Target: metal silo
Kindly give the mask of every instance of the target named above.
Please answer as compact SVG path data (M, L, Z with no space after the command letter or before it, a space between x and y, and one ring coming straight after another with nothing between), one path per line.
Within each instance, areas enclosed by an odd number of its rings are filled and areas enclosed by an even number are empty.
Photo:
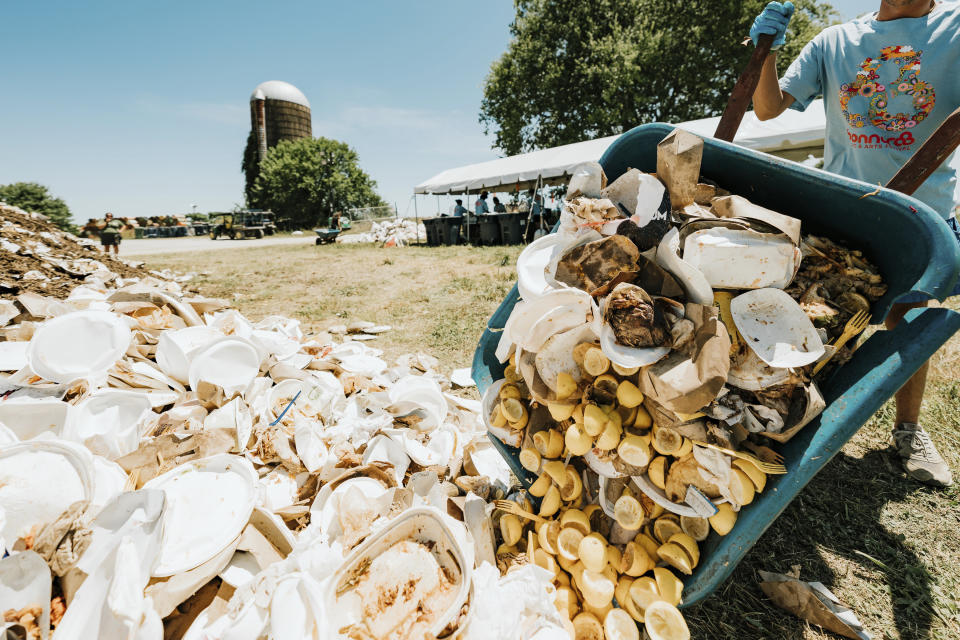
M309 102L302 92L291 84L281 81L272 80L259 84L251 95L251 126L256 135L258 150L258 159L262 159L269 148L274 146L281 140L294 140L306 137L312 137L311 115Z

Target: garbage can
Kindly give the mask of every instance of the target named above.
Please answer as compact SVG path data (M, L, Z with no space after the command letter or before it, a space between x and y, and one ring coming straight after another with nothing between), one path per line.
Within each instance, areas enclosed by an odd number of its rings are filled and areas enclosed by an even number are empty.
M960 270L960 251L951 231L936 212L912 197L882 189L866 200L861 196L876 190L876 186L825 173L711 138L705 138L701 172L730 191L748 196L752 202L800 219L805 233L821 234L859 249L876 265L888 286L888 292L871 306L873 322L880 323L898 297L915 290L941 299L950 293ZM701 545L701 563L683 586L684 607L698 602L718 588L772 522L889 397L960 328L960 314L945 308L912 309L894 331L877 331L858 348L848 362L818 383L827 405L824 412L779 449L789 473L768 478L766 490L742 511L733 530L724 538L713 534ZM648 173L656 169L657 144L675 128L665 124L642 125L622 135L606 152L600 162L611 183L631 166ZM516 285L490 319L474 354L472 375L481 393L503 376L504 366L494 353L513 307L520 298ZM489 437L527 488L537 478L519 464L519 451Z
M474 245L480 245L480 225L477 217L472 215L468 217L465 217L462 229L463 242Z
M479 236L480 244L487 246L492 246L502 244L501 231L499 223L495 215L488 214L479 217Z
M428 246L437 246L441 244L441 225L440 227L441 218L425 218L421 219L426 231L426 238Z
M523 243L522 236L521 215L518 213L503 213L495 215L497 219L500 229L502 242L507 245L514 245Z
M459 244L460 229L462 218L458 217L443 217L439 219L440 223L440 243L446 246Z

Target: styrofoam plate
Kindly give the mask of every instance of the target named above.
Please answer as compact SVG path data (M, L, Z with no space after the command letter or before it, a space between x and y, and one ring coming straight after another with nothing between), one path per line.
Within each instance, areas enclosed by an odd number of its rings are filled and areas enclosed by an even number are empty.
M764 362L775 368L789 368L805 366L818 360L824 353L824 346L811 321L796 302L783 289L765 288L746 292L732 299L730 307L734 323L745 341Z
M40 376L50 381L62 383L104 373L124 355L130 343L132 331L121 317L107 311L76 311L59 316L41 324L31 340L27 353L30 368Z
M156 577L164 577L192 569L212 558L234 540L248 523L256 501L257 474L249 460L234 455L222 454L200 460L185 463L147 482L142 488L163 490L166 495L166 506L163 517L163 542L157 563L151 574Z

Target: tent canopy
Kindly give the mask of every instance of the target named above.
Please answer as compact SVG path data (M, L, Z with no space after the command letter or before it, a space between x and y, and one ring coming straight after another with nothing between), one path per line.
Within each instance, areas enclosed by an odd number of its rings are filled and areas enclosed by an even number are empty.
M606 150L620 136L616 135L445 170L415 187L415 194L450 194L475 193L481 191L511 191L517 188L522 190L534 187L539 178L544 185L562 184L568 180L574 167L583 162L598 161ZM816 100L803 112L789 110L774 120L760 122L752 111L745 114L735 140L737 144L760 151L801 159L821 148L824 142L825 118L822 100ZM713 117L678 124L677 126L703 137L712 137L721 118Z

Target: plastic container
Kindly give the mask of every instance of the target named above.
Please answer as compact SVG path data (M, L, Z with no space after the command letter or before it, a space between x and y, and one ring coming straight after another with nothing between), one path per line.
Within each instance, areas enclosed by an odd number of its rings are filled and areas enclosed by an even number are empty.
M838 176L713 139L706 139L701 174L757 204L802 220L804 233L822 234L860 249L880 269L889 291L870 308L875 322L880 322L898 297L916 290L942 300L951 292L960 270L960 248L941 216L916 199L883 188L865 200L859 197L876 190L876 186ZM766 490L741 512L733 530L724 538L712 534L701 546L701 564L685 582L684 607L708 597L727 577L773 521L869 418L960 327L960 314L946 308L913 309L895 330L875 333L857 350L849 362L819 382L828 408L779 449L790 473L769 477ZM648 172L656 171L656 144L674 129L670 125L652 124L638 127L620 137L600 159L610 182L632 167ZM494 355L501 331L520 296L515 286L488 322L473 359L473 376L481 393L502 376L503 366ZM536 478L519 465L517 451L492 438L519 479L528 487Z
M360 622L364 617L359 597L353 592L359 579L372 561L397 543L408 540L428 545L433 555L447 576L452 576L455 584L454 593L429 629L431 638L439 636L449 624L457 619L470 593L472 573L472 560L468 560L459 542L435 509L427 507L418 507L407 510L392 521L382 530L371 536L355 549L334 575L326 597L331 628L338 629Z

